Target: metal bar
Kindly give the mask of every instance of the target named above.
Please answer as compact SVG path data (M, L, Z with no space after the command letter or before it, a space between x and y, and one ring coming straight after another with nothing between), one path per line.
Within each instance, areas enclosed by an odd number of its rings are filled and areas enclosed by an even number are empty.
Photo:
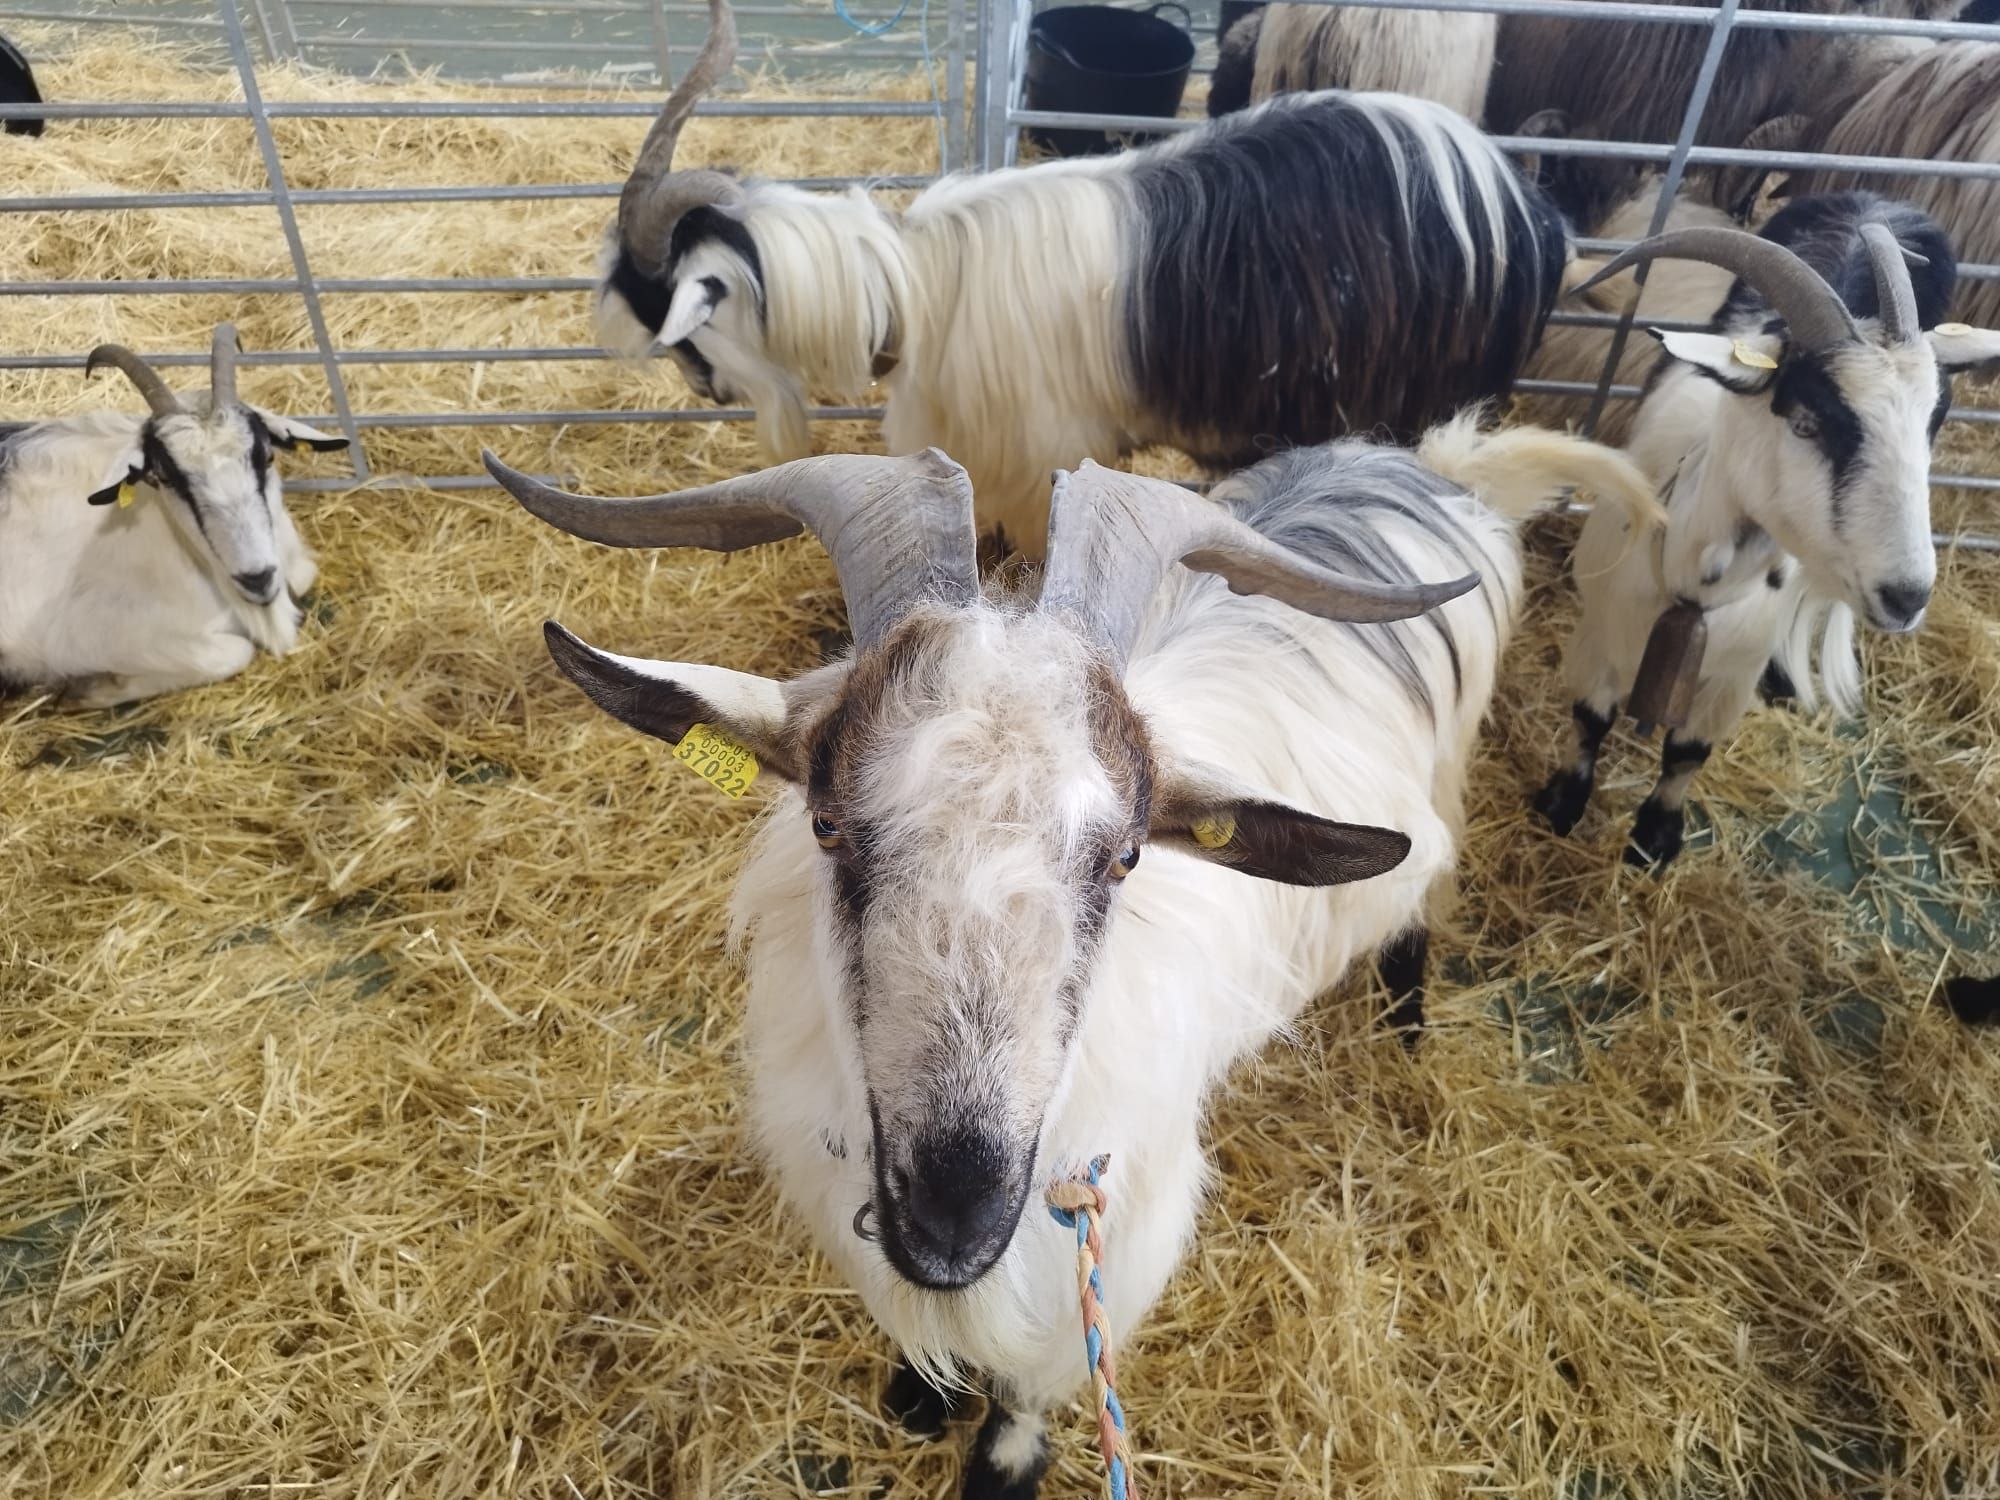
M211 19L178 17L166 15L154 16L121 15L114 12L92 13L9 8L0 10L0 19L37 21L76 25L107 23L153 28L162 26L197 30L222 30L221 22Z
M964 169L966 162L966 51L965 0L948 0L946 20L947 31L945 95L946 131L941 166L946 174Z
M616 198L621 184L535 184L447 187L293 190L292 201L297 205L491 202ZM269 191L233 191L208 193L112 194L0 198L0 212L116 211L145 208L205 207L269 207L276 201ZM936 181L935 176L901 176L880 178L854 177L776 179L806 190L843 190L854 186L883 191L917 190Z
M289 192L282 160L270 122L263 110L262 94L235 0L216 0L258 144L299 285L298 289L322 359L323 369L340 425L350 444L348 451L356 478L365 480L369 474L367 461L312 271Z
M1723 0L1685 110L1679 134L1662 180L1647 235L1662 233L1687 168L1688 160L1728 42L1740 0ZM1592 401L1582 425L1583 435L1594 437L1625 349L1651 264L1642 263L1633 268L1634 288L1612 337L1600 378L1600 390Z
M684 423L714 421L747 422L755 420L754 410L743 408L667 409L636 411L577 410L559 411L430 413L373 415L359 418L361 427L377 429L413 429L567 425L613 425L625 423ZM808 409L811 420L878 420L883 413L880 407L828 407Z
M310 33L300 38L306 46L380 52L407 50L501 52L517 52L535 55L573 55L599 58L656 60L657 54L650 46L622 38L598 41L544 41L513 37L428 37L395 35L371 37L360 33ZM758 47L747 43L743 49L746 55L787 58L808 57L843 59L858 57L886 58L915 62L921 59L921 50L912 46L871 45L843 35L815 43L807 41Z
M298 4L328 7L341 10L386 9L404 13L416 9L470 12L526 12L561 15L586 14L648 15L651 6L643 0L623 4L610 0L464 0L464 4L444 0L294 0ZM748 3L730 7L737 17L781 17L795 20L809 14L795 5ZM683 3L672 0L661 7L668 15L707 16L709 7L695 0ZM855 18L864 24L893 19L895 12L886 10L878 16L862 13Z
M267 103L262 111L267 119L654 118L659 113L659 103L644 101L460 101ZM777 118L933 116L936 110L929 103L901 101L828 100L824 101L703 101L694 112L697 117ZM0 104L0 119L30 115L52 119L241 119L249 117L247 108L240 104L169 101L154 103L77 104Z

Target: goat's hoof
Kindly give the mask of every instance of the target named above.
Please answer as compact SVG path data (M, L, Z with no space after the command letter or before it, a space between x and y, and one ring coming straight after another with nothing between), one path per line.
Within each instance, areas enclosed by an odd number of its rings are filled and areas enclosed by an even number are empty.
M989 1402L988 1412L966 1461L961 1488L961 1500L1036 1500L1039 1484L1049 1464L1049 1453L1044 1426L1039 1416L1021 1416L1007 1412L997 1400Z
M1961 976L1946 981L1942 997L1955 1016L1967 1025L1993 1025L2000 1022L2000 976L1981 978Z
M933 1386L912 1364L906 1360L899 1363L883 1393L884 1413L893 1419L912 1437L929 1440L941 1436L946 1423L960 1411L960 1401L956 1395Z
M1532 808L1544 818L1557 836L1567 836L1579 821L1587 805L1594 786L1594 778L1582 774L1571 767L1557 772L1532 799Z
M1668 809L1650 797L1638 810L1630 840L1623 854L1627 865L1650 869L1657 877L1682 851L1684 835L1684 809Z

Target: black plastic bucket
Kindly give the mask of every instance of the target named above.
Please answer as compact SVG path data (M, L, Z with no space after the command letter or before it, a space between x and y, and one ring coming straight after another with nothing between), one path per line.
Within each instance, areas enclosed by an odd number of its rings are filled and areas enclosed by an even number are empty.
M1025 97L1028 110L1173 118L1177 113L1195 54L1189 14L1184 5L1167 0L1142 11L1102 5L1063 6L1040 12L1030 25ZM1103 132L1080 130L1033 130L1030 138L1061 156L1109 153L1117 144ZM1179 27L1155 14L1162 9L1178 10L1188 21Z

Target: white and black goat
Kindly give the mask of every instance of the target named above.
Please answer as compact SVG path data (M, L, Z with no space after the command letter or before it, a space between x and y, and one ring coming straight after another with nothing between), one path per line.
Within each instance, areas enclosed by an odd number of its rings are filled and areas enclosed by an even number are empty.
M1480 118L1493 66L1496 16L1471 13L1278 3L1259 7L1238 19L1221 38L1207 101L1207 114L1218 118L1283 93L1335 89L1394 92L1431 100L1475 121Z
M278 656L294 646L301 613L291 597L309 590L317 570L284 505L273 449L338 449L345 441L236 399L237 335L225 323L214 332L209 394L183 401L139 356L119 345L101 345L87 358L86 374L108 365L122 371L145 399L149 415L103 412L28 424L0 437L0 686L59 686L77 704L100 707L228 678L245 668L259 648Z
M1565 252L1560 218L1475 127L1443 107L1394 95L1292 95L1141 151L942 180L895 218L858 190L834 197L711 171L670 171L673 143L697 96L731 65L735 32L725 0L715 0L709 44L664 108L624 190L599 300L601 340L628 353L671 348L700 395L754 405L766 456L782 460L807 453L806 390L855 399L886 372L885 442L894 453L941 446L973 474L982 522L1032 550L1042 543L1051 471L1166 442L1217 468L1250 461L1282 442L1317 442L1350 430L1412 435L1465 404L1506 391L1537 337L1558 289Z
M1931 161L2000 163L2000 45L1954 41L1929 48L1904 61L1841 114L1820 116L1831 127L1816 135L1815 149L1842 155L1894 157ZM1965 260L1976 263L2000 263L2000 182L1993 179L1868 174L1815 170L1796 175L1788 186L1798 195L1869 187L1922 208L1939 222ZM1955 315L1977 324L2000 324L2000 280L1964 279L1958 287Z
M1666 734L1660 779L1639 812L1627 855L1629 862L1664 867L1681 849L1686 791L1695 772L1752 703L1768 662L1783 670L1808 708L1816 702L1811 647L1820 636L1819 679L1836 711L1853 712L1861 694L1853 640L1855 614L1882 631L1907 632L1921 625L1935 577L1927 475L1931 443L1950 403L1950 372L2000 357L2000 333L1937 322L1950 303L1956 266L1947 237L1921 211L1865 194L1832 194L1791 203L1756 236L1736 229L1688 229L1643 242L1610 262L1606 275L1651 257L1700 258L1738 277L1707 332L1658 334L1666 351L1652 376L1627 447L1666 497L1666 528L1646 535L1609 510L1590 515L1572 559L1583 608L1565 658L1575 724L1574 759L1539 792L1535 804L1560 834L1574 827L1591 794L1598 751L1638 673L1655 623L1674 605L1698 607L1708 634L1685 723Z
M909 1360L890 1395L915 1428L941 1423L953 1374L984 1374L995 1397L966 1476L966 1494L1030 1496L1046 1457L1040 1413L1084 1385L1073 1248L1039 1206L1044 1183L1110 1152L1106 1271L1113 1324L1135 1331L1190 1239L1207 1170L1200 1133L1203 1102L1227 1070L1369 955L1382 954L1394 993L1420 984L1428 897L1453 871L1466 768L1520 593L1513 520L1565 483L1650 508L1651 487L1616 451L1531 429L1480 438L1464 418L1430 436L1419 455L1353 440L1284 452L1218 486L1214 499L1091 465L1058 477L1040 589L980 591L969 478L945 456L812 458L681 494L609 501L562 495L487 459L489 470L534 513L566 531L612 545L738 549L810 530L833 552L856 640L850 657L784 683L712 667L607 655L550 623L548 644L560 668L612 715L673 743L701 722L748 746L779 788L737 886L735 926L748 936L750 1120L786 1198Z

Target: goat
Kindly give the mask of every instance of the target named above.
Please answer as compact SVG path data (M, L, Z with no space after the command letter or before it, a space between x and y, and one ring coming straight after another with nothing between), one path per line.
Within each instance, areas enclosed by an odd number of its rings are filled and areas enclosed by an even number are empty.
M1920 52L1883 77L1843 113L1821 116L1829 121L1817 148L1835 154L1963 162L2000 162L2000 45L1947 42ZM1967 261L2000 262L2000 183L1991 179L1863 174L1817 169L1796 175L1789 188L1800 195L1871 187L1911 203L1934 216ZM2000 323L2000 281L1966 279L1959 285L1954 312L1961 319L1981 325Z
M295 645L300 613L291 596L311 588L317 566L286 511L272 449L337 450L347 441L236 399L237 334L225 323L214 331L208 399L183 402L138 355L120 345L100 345L86 360L86 375L107 366L121 370L146 400L149 416L104 411L25 425L0 440L0 686L59 686L80 706L105 706L229 678L246 667L259 648L281 656Z
M1671 143L1678 133L1710 39L1708 27L1511 15L1501 18L1485 117L1490 129L1506 135L1537 113L1558 109L1589 137L1628 142ZM1730 37L1696 135L1697 145L1732 146L1761 121L1790 114L1832 110L1859 93L1897 59L1929 44L1902 38L1857 38L1813 31L1738 27ZM1640 164L1607 160L1572 163L1555 189L1556 200L1573 224L1597 223L1646 170ZM1859 12L1880 16L1947 17L1960 0L1766 0L1755 8L1818 13ZM1707 0L1665 0L1669 3L1702 4Z
M1496 18L1490 15L1414 10L1395 11L1325 5L1272 4L1245 14L1222 36L1206 102L1211 118L1233 113L1281 93L1338 89L1394 92L1431 100L1475 121L1480 118L1493 65Z
M1559 835L1571 831L1590 797L1598 751L1651 648L1648 629L1674 605L1702 610L1708 637L1684 723L1668 727L1659 781L1639 811L1626 860L1661 870L1680 852L1687 788L1698 768L1751 704L1768 662L1776 664L1813 708L1812 641L1822 637L1819 671L1834 709L1851 714L1861 687L1852 639L1856 614L1884 632L1911 632L1921 624L1935 577L1927 478L1929 449L1951 401L1951 372L2000 357L2000 333L1938 322L1951 298L1956 266L1947 237L1921 211L1862 193L1800 199L1773 217L1760 236L1734 229L1685 229L1642 242L1614 259L1601 275L1656 257L1696 258L1726 268L1738 278L1705 333L1655 333L1664 347L1634 425L1628 451L1668 497L1665 530L1645 537L1610 511L1589 516L1572 559L1583 608L1565 656L1576 733L1573 756L1534 800ZM1913 275L1905 253L1923 257Z
M854 653L784 684L723 669L610 655L549 624L555 662L594 702L631 726L677 744L698 724L721 729L781 783L738 884L733 922L749 943L746 1035L753 1130L786 1198L905 1354L890 1400L918 1428L943 1419L942 1384L982 1371L996 1396L971 1458L964 1493L1030 1496L1047 1456L1040 1413L1081 1385L1073 1250L1030 1203L1040 1183L1108 1150L1115 1184L1105 1251L1111 1318L1135 1330L1191 1235L1206 1168L1198 1134L1203 1100L1226 1071L1372 951L1395 973L1404 1017L1419 1007L1427 900L1452 872L1468 760L1521 589L1513 522L1559 485L1586 482L1618 503L1651 506L1651 486L1615 451L1532 429L1479 438L1466 418L1428 437L1419 455L1355 440L1285 452L1220 484L1211 503L1169 484L1085 465L1057 478L1040 587L978 586L971 482L945 455L815 457L680 494L607 501L557 493L487 457L487 469L534 514L568 532L611 545L738 549L810 530L831 550L853 623Z
M28 57L9 39L0 35L0 104L40 104L43 99ZM41 136L45 127L44 119L37 116L12 116L3 121L5 133L33 136Z
M669 348L700 395L755 405L766 456L783 460L809 451L804 386L854 398L886 372L885 442L893 453L943 447L972 473L984 523L1032 550L1044 538L1049 473L1088 457L1104 462L1145 443L1167 443L1218 469L1253 460L1276 444L1375 428L1409 437L1444 415L1509 387L1554 301L1565 253L1559 217L1476 128L1443 107L1390 95L1295 95L1130 154L944 179L894 220L859 191L831 197L709 171L669 171L673 142L697 95L728 69L736 35L726 0L710 0L715 21L705 51L669 100L624 188L598 302L600 341L630 354Z

